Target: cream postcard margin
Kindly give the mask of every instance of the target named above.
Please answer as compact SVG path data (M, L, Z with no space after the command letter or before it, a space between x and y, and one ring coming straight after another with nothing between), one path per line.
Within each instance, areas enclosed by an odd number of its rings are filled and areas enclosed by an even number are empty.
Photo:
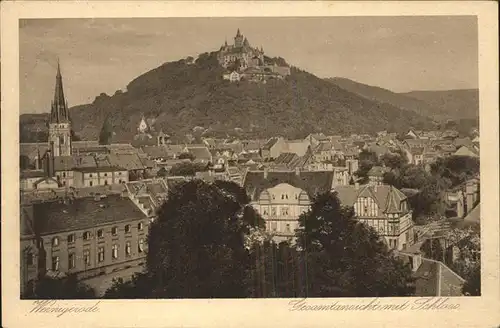
M498 84L498 30L497 3L493 1L370 2L260 1L255 2L223 1L219 2L203 1L196 2L186 1L158 2L136 1L63 1L55 2L35 1L31 2L1 1L1 88L2 209L2 321L4 327L238 327L364 327L368 326L421 327L496 327L500 326L499 241L499 155L498 132L499 113ZM95 310L79 313L69 313L59 316L53 314L30 312L34 306L32 301L20 301L19 296L19 129L19 18L179 17L338 16L405 16L409 15L474 15L478 17L481 162L482 297L450 298L446 303L457 305L455 309L441 309L419 310L413 305L418 298L386 298L378 300L383 304L408 304L403 311L294 311L287 299L187 300L142 300L100 301L57 301L57 307L87 307ZM347 305L369 303L371 299L352 298L348 299L306 299L308 304L330 305L336 302Z

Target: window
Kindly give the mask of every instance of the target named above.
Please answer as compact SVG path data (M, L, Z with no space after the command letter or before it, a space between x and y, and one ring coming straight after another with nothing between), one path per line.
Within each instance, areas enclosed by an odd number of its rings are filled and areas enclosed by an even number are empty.
M75 255L74 253L70 253L68 257L68 269L72 269L75 268Z
M89 250L85 250L83 253L83 259L85 267L90 266L90 252Z
M277 229L277 222L271 222L271 229L272 231L276 231Z
M29 267L30 266L34 264L34 257L32 253L30 251L29 253L27 253L26 259L26 263Z
M107 173L104 173L104 177L107 177Z
M267 208L264 208L263 211L263 215L268 215L268 213Z
M93 186L93 182L91 181L89 181L89 186Z
M74 243L75 239L75 235L73 234L71 234L67 236L67 242L70 243Z
M144 223L140 222L138 224L138 230L142 230L143 228L143 224Z
M103 262L104 260L104 247L99 247L98 252L98 260L99 262Z
M117 259L118 257L118 244L117 246L116 244L112 246L112 257L113 259Z
M108 185L108 181L106 179L104 182L104 185Z
M273 193L272 198L274 201L275 199L275 195Z
M122 175L122 172L119 172L118 175Z
M130 242L126 242L125 252L126 256L130 256L131 254L131 244Z
M285 200L285 195L283 193L281 196L282 201L284 198Z
M117 231L118 231L117 227L112 227L111 232L113 236L116 236L117 235Z
M66 173L64 171L62 174L63 179L64 178L66 177Z
M89 177L92 178L93 176L92 172L91 174L90 172Z
M286 230L284 231L289 232L290 232L290 224L287 223L286 226Z
M143 239L139 239L138 246L138 252L141 253L144 251L144 241Z
M276 207L273 206L271 209L271 215L276 216L277 210L276 212Z
M97 232L97 237L99 238L103 238L103 234L104 236L103 231L102 228L101 230L100 228Z
M64 181L62 182L63 186L66 186L66 181Z
M87 231L83 233L83 238L85 241L90 240L91 236L90 232Z
M57 256L53 256L52 259L52 271L59 271L59 257Z
M131 225L126 225L125 228L125 233L130 233L130 229L131 231L130 226Z
M289 212L288 207L282 207L281 210L281 214L282 216L289 215Z
M59 239L58 237L54 237L52 240L52 245L53 247L57 247L59 244Z

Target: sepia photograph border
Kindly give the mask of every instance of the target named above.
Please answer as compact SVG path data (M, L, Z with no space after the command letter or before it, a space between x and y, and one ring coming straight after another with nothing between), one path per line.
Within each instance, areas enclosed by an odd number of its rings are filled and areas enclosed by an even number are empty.
M498 3L493 1L427 1L375 2L269 1L192 1L153 2L145 1L87 1L83 2L61 1L1 1L1 124L2 240L2 326L11 327L273 327L363 327L369 326L419 327L423 326L432 327L454 326L459 327L498 327L500 323L500 304L499 155L498 40ZM302 302L312 306L301 309L292 305L297 299L279 299L121 300L49 301L60 312L36 312L37 303L31 300L20 300L19 289L19 200L19 19L37 18L227 17L403 16L416 15L477 15L478 26L481 169L481 239L482 297L446 297L447 308L417 306L427 300L419 297L371 299L367 298L307 299ZM328 304L365 305L375 301L381 304L407 305L396 309L334 310Z

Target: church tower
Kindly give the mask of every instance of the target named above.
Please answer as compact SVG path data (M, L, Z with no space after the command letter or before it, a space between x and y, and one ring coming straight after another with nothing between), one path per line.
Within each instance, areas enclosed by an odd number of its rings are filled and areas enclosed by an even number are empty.
M49 148L54 156L71 156L71 124L69 116L69 112L67 104L65 100L63 88L62 78L60 70L59 60L58 62L54 98L51 105L51 112L49 120Z
M241 48L243 45L244 38L242 34L241 34L239 29L238 28L237 33L234 39L234 46L237 48Z

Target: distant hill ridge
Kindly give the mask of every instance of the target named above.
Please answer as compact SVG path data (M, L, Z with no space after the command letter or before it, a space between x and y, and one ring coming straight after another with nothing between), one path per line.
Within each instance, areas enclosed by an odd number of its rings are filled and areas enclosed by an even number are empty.
M130 142L137 131L137 126L143 115L149 118L155 118L155 128L176 136L183 136L197 125L215 131L232 131L236 128L241 128L247 137L266 137L280 135L291 138L300 138L312 132L322 132L334 134L373 133L382 130L401 132L413 127L417 129L428 129L433 127L433 120L422 114L403 109L390 103L382 103L348 90L295 67L291 67L291 75L282 80L269 80L266 84L244 81L232 83L221 78L224 70L217 61L217 52L201 54L194 62L183 60L166 63L139 76L128 84L126 91L118 91L112 96L101 94L90 104L71 107L70 112L74 131L83 139L97 139L104 119L109 115L117 140ZM21 115L21 130L33 124L33 116ZM271 58L281 65L287 64L283 58Z

